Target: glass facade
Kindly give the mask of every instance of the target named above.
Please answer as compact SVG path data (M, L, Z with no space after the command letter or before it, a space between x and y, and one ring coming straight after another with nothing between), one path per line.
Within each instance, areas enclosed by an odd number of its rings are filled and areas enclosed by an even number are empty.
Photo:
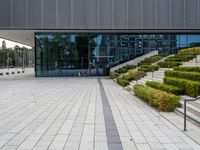
M45 76L51 77L56 76L103 76L109 74L109 68L114 65L119 64L126 61L137 57L150 52L151 51L157 50L161 53L176 53L179 49L187 47L196 46L200 46L200 35L193 35L171 34L122 34L114 33L110 34L102 33L71 33L57 32L55 33L36 33L35 36L36 60L35 63L36 72L36 76L40 77Z

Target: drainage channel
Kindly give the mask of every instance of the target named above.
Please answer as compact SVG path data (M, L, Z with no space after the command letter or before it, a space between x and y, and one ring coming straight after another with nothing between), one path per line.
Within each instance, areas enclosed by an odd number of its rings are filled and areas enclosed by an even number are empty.
M105 123L106 133L108 145L108 149L111 150L123 150L122 144L120 138L116 125L112 112L108 99L106 95L105 90L101 81L101 79L98 79L98 83L100 88L102 103L103 107L103 111Z

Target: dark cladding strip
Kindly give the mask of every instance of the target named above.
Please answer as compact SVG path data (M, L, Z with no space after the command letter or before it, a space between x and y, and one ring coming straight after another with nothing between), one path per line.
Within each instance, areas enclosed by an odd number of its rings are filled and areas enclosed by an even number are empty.
M116 125L111 109L110 105L108 100L102 83L100 79L98 79L98 82L100 87L102 103L103 107L103 111L105 123L106 133L108 145L108 149L111 150L123 150L122 144L120 139L118 131Z

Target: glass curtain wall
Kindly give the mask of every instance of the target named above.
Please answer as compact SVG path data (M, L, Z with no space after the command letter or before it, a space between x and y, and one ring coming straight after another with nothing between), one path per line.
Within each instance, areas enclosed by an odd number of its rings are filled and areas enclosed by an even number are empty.
M182 48L196 46L200 45L200 35L192 35L170 34L120 34L116 33L108 34L104 33L100 34L92 33L66 33L62 32L56 33L40 33L35 33L36 60L36 76L51 76L49 77L58 76L101 76L108 75L110 67L121 63L145 54L155 50L157 50L161 53L175 53Z

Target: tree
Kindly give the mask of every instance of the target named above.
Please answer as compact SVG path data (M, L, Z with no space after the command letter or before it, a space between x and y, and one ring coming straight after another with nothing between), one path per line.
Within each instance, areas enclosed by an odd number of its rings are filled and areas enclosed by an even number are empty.
M6 50L6 41L4 39L2 42L2 49L5 50Z

